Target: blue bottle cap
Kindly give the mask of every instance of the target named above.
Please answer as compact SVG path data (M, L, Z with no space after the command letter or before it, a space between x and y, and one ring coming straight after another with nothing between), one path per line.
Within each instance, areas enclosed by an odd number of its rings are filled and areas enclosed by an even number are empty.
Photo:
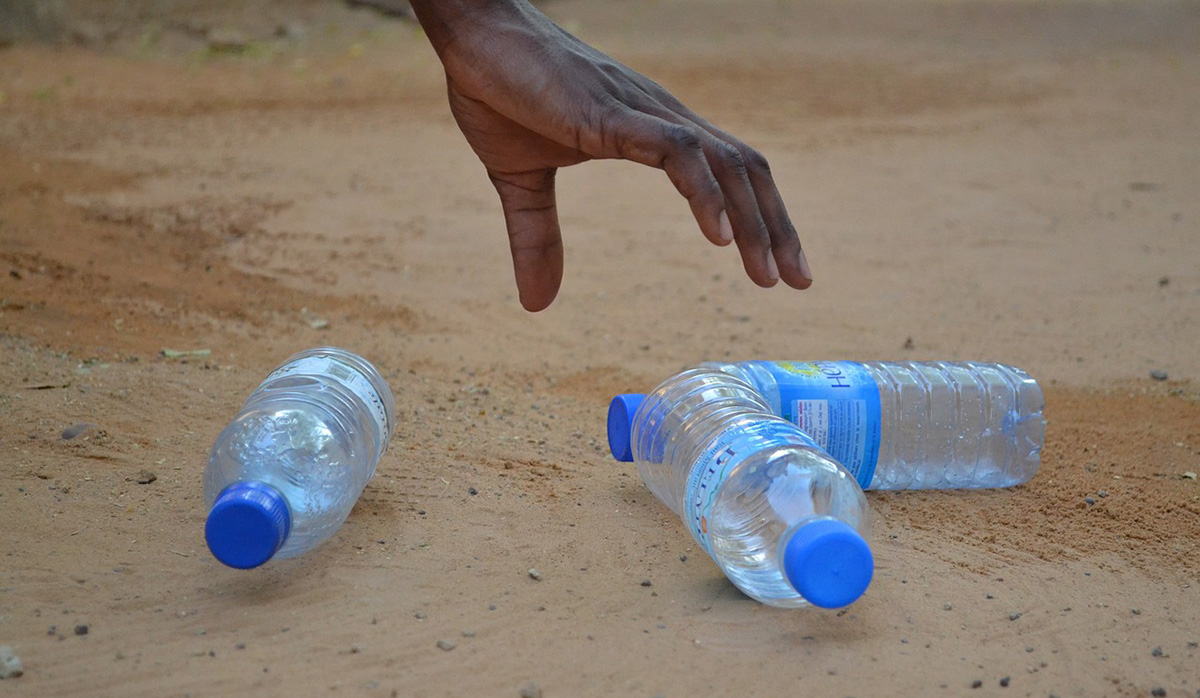
M206 541L211 552L219 561L233 568L248 569L262 565L274 556L290 533L291 515L284 497L273 487L262 483L246 481L229 485L217 497L208 516L205 529Z
M848 605L861 596L870 584L874 569L873 556L867 543L853 527L841 521L829 519L822 519L800 526L787 542L783 554L783 566L788 580L797 591L813 605L824 608L840 608Z
M610 450L615 459L622 462L634 462L631 440L631 428L636 411L645 398L645 394L623 394L615 397L610 404L607 420L607 431Z

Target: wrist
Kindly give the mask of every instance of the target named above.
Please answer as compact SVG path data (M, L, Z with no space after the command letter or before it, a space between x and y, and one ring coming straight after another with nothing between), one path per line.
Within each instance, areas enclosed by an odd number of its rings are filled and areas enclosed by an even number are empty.
M489 22L488 15L522 10L522 6L528 6L527 0L410 0L414 13L435 50L441 55L447 45L454 42L456 35L469 31L467 27L473 24Z

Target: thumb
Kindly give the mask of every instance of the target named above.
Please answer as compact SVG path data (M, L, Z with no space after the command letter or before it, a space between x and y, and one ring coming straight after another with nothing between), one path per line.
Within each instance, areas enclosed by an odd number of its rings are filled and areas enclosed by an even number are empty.
M555 185L556 168L548 168L517 173L488 172L500 197L508 233L517 287L521 304L527 311L536 312L547 308L557 295L563 274L563 248L556 206Z

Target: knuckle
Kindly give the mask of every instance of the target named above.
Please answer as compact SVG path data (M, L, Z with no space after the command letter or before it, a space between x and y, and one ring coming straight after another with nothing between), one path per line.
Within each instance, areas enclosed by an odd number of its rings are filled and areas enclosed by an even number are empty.
M607 77L614 80L625 77L625 70L617 62L610 60L601 60L596 63L598 70Z
M771 170L769 163L764 155L755 149L746 147L744 157L748 167L751 172L770 176Z
M696 151L701 149L701 143L700 138L694 129L682 125L672 124L666 128L664 136L672 145L675 149L686 151Z
M734 174L740 176L746 172L746 161L744 156L738 149L731 145L727 144L723 144L720 148L716 158L721 168Z

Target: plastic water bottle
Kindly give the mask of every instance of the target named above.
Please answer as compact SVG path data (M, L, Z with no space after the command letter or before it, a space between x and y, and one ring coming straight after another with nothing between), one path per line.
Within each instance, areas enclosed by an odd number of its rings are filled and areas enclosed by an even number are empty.
M747 595L763 603L781 607L817 606L831 608L846 606L865 592L874 571L872 554L860 532L866 530L868 509L862 489L852 476L793 424L771 414L769 406L748 383L720 370L696 368L679 374L662 383L650 395L619 395L610 405L608 420L609 444L618 460L635 461L641 477L652 493L682 519L690 532L730 580Z
M1024 483L1037 473L1045 434L1044 397L1036 381L1021 369L1001 364L970 362L877 362L859 363L843 361L790 362L752 361L701 364L728 372L752 384L770 406L771 412L796 424L871 489L939 489L1004 487Z
M345 520L384 454L394 426L394 403L391 391L375 367L363 358L339 348L317 348L295 354L271 373L249 397L234 420L220 434L211 451L204 479L205 502L210 508L204 532L212 554L225 565L243 569L256 567L271 559L302 555L330 537Z

